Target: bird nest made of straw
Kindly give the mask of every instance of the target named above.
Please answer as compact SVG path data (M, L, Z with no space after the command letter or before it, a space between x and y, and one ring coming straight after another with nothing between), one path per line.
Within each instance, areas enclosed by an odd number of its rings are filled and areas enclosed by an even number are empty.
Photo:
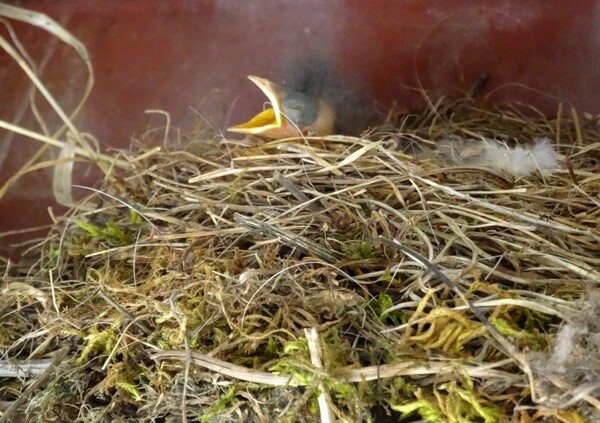
M323 421L537 422L546 421L579 422L600 420L600 296L596 293L600 279L600 179L598 172L600 138L597 118L561 112L556 120L535 119L516 108L481 105L467 101L438 103L436 110L392 119L394 131L356 138L338 136L265 142L189 134L189 142L154 149L142 142L113 156L121 165L106 167L104 183L56 222L47 238L26 254L34 263L26 268L4 264L0 316L3 378L0 387L5 422L26 415L28 421L186 421L302 422ZM561 168L550 174L516 177L486 168L444 165L434 160L416 160L398 147L404 144L431 145L450 136L522 142L546 136L563 159Z

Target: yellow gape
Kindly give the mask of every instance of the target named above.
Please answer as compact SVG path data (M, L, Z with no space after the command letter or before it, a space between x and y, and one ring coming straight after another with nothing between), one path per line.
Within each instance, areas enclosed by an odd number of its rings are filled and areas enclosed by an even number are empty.
M321 99L287 89L271 82L266 79L255 76L247 77L260 88L267 97L271 106L256 115L247 122L230 127L228 131L237 133L257 135L272 139L276 139L300 136L323 136L333 134L335 130L336 116L333 107L328 103Z

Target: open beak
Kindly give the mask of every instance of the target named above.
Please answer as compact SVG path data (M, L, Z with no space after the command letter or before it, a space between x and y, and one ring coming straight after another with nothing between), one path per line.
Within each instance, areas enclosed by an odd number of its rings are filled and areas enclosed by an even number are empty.
M248 121L228 128L228 131L238 133L259 135L271 138L284 138L282 137L297 135L297 131L293 133L292 128L282 114L282 108L281 103L284 93L282 88L266 79L251 75L247 78L259 87L269 100L271 107L266 109L259 113Z
M335 130L336 114L332 106L320 98L314 98L299 92L290 91L271 82L266 79L255 76L247 76L251 81L260 88L267 97L271 106L244 123L230 127L228 131L237 133L257 135L272 139L291 138L301 136L324 136L333 134Z

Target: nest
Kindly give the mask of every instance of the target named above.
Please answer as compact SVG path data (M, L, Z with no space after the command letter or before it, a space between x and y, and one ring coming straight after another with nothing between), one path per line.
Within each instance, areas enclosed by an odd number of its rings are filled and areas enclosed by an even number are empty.
M594 293L600 280L599 133L595 117L559 112L556 120L531 117L531 108L491 106L468 100L439 103L435 110L407 116L390 116L388 129L359 138L334 137L263 142L192 133L176 148L151 148L155 131L131 150L100 159L105 167L105 183L56 221L49 236L26 254L34 263L20 267L5 265L0 310L0 342L4 352L1 367L19 378L4 378L0 385L6 422L21 412L30 421L102 421L303 422L326 421L536 422L547 421L576 422L599 419L600 351L600 297ZM565 158L563 171L520 178L480 168L449 166L403 153L402 145L432 145L449 136L482 137L516 143L547 136Z

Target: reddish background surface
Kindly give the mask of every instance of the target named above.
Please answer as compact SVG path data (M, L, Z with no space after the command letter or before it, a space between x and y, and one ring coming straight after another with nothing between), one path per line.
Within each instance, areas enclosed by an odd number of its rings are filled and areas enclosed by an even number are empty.
M161 116L143 114L146 109L162 109L169 112L175 125L189 126L196 108L219 129L247 118L264 101L259 91L246 80L248 73L276 79L282 62L315 50L332 57L348 75L361 81L366 92L383 106L395 103L406 110L423 105L423 97L413 88L423 86L433 98L466 90L484 72L490 77L485 93L498 100L519 100L533 104L551 116L559 101L591 113L599 113L600 70L600 0L557 2L506 0L488 0L483 7L479 0L370 0L187 0L36 0L7 2L47 13L76 35L89 49L96 77L95 89L77 123L79 129L96 135L104 149L128 146L132 136L165 123ZM80 98L86 78L85 66L74 52L39 29L17 24L13 25L19 37L37 63L47 59L41 78L66 110L71 110ZM49 170L39 170L20 180L0 203L0 232L48 223L48 206L53 206ZM0 51L0 118L40 131L29 111L18 117L27 94L28 81L4 51ZM37 141L11 136L0 130L0 184L17 171L41 145ZM14 237L2 236L0 242L3 253L14 251ZM48 125L55 130L59 121L48 111ZM85 183L93 183L87 169L79 169ZM6 28L0 26L0 34L7 38Z

